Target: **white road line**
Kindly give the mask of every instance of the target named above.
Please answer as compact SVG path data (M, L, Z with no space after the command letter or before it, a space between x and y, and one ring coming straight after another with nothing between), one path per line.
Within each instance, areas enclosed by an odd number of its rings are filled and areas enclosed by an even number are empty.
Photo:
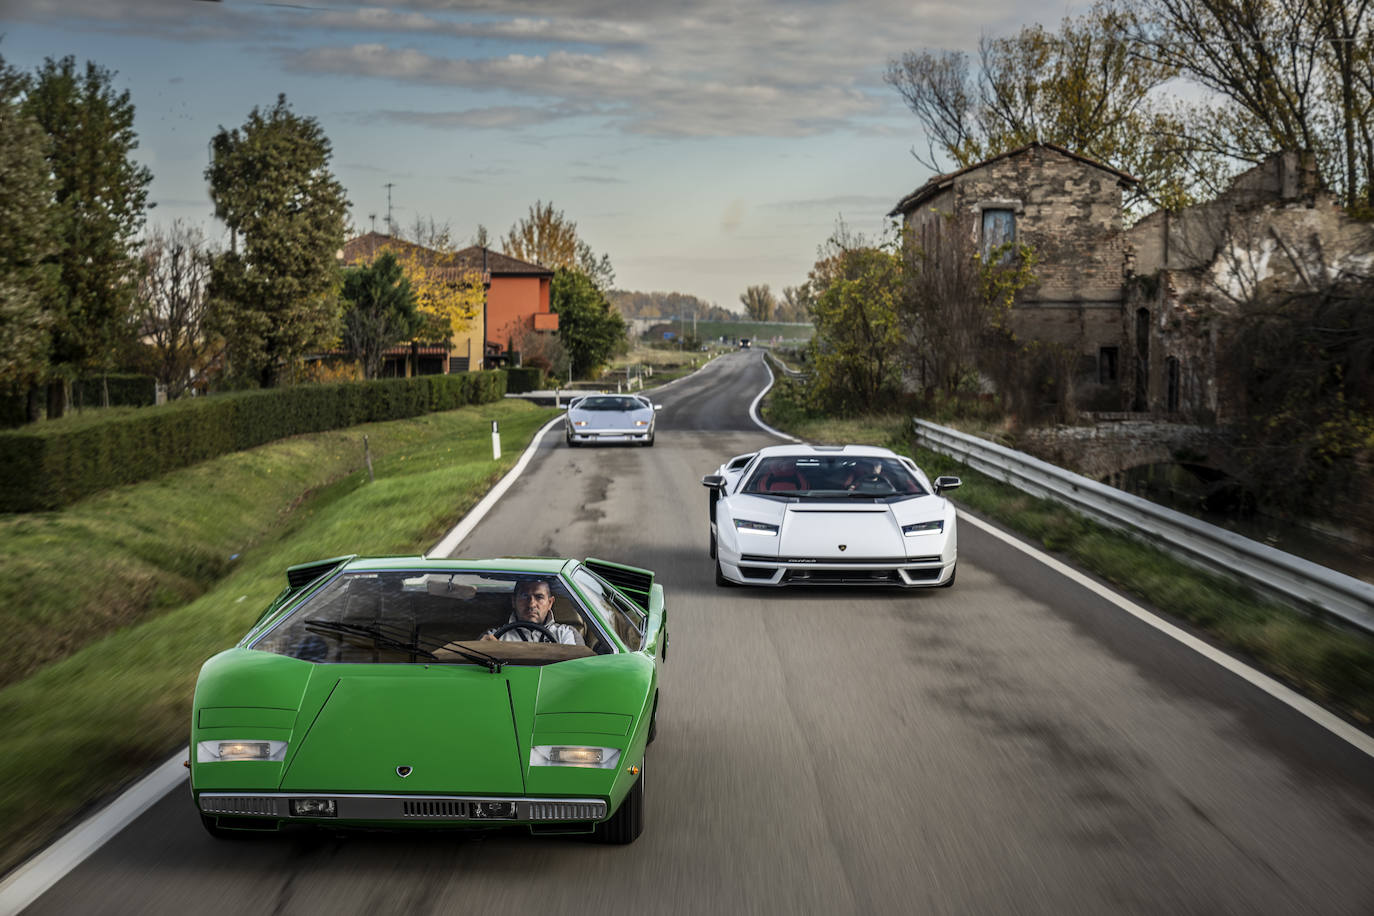
M958 513L961 524L971 524L1026 554L1203 656L1267 694L1368 755L1374 756L1374 738L1283 684L1219 650L1051 556L962 511Z
M763 362L770 375L769 383L760 391L751 404L749 410L750 416L753 422L768 433L791 442L801 442L801 440L771 427L762 420L757 409L759 404L770 390L775 381L775 375L765 355Z
M58 881L188 777L184 764L189 749L183 749L114 800L111 804L83 822L9 875L0 884L0 915L11 916L22 911Z
M517 463L441 541L426 554L426 558L440 558L448 556L471 532L521 475L534 456L542 439L555 425L563 422L563 416L556 416L537 432Z

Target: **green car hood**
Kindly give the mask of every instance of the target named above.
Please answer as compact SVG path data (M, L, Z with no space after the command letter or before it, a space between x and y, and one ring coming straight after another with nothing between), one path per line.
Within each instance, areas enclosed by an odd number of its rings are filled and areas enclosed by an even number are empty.
M616 782L615 794L632 781L624 772L529 766L531 745L564 743L619 747L632 762L642 754L656 681L654 662L638 652L577 659L541 667L509 665L496 675L477 665L343 665L317 664L239 647L207 661L197 686L192 740L274 738L289 742L283 762L193 763L192 780L195 790L249 788L310 792L359 792L516 795L524 793L605 794L608 778ZM396 768L411 768L403 778Z
M506 679L480 671L427 669L418 676L387 677L367 674L340 677L288 763L280 788L289 791L367 792L385 788L408 792L446 792L459 785L469 793L516 794L523 792L524 763L517 742Z

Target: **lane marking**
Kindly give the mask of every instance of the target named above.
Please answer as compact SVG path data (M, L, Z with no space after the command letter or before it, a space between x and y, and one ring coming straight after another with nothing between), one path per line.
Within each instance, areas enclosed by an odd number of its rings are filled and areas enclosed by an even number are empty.
M532 459L545 435L556 425L564 422L564 417L560 415L553 418L538 431L518 461L512 468L447 535L426 554L426 558L447 557L469 535L521 475Z
M188 777L183 763L188 757L189 748L184 748L102 809L15 870L0 883L0 915L12 916L21 912L62 878Z
M764 422L758 413L758 405L771 389L776 379L774 372L766 356L765 355L763 362L770 376L768 384L764 387L754 399L749 408L750 416L754 423L765 431L777 437L796 443L801 443L800 439L775 429Z
M1287 686L1223 652L1053 557L1019 540L984 521L958 511L960 523L968 523L1019 550L1218 665L1304 716L1329 732L1374 758L1374 738Z

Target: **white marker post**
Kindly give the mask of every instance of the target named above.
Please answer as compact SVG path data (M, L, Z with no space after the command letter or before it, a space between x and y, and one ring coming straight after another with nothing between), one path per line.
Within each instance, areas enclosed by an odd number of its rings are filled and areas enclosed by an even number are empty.
M497 421L492 420L492 442L493 460L499 460L501 456L501 449L498 425Z

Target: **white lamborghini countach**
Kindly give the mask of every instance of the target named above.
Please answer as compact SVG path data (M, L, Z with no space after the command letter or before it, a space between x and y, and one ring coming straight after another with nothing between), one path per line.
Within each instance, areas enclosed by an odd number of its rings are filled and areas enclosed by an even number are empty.
M915 587L948 587L954 584L957 559L956 508L940 494L960 486L959 477L939 477L932 483L914 461L880 447L784 445L734 457L701 481L710 491L710 555L714 558L716 584L726 586L739 584L773 586L815 584Z

